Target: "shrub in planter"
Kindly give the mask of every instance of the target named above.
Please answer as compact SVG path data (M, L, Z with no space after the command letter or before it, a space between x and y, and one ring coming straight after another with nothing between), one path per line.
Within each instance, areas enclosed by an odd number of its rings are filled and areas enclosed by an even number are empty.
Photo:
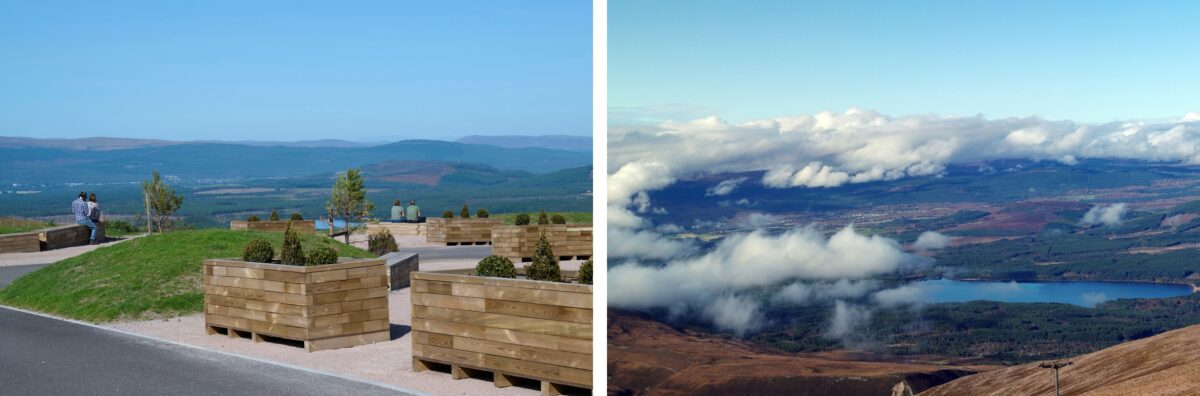
M293 212L290 216L290 220L295 221L301 221L303 220L303 216L299 213Z
M267 263L271 262L274 256L274 250L270 244L270 243L260 239L253 239L244 248L242 260L248 262L252 262Z
M382 228L379 232L369 235L368 240L368 250L377 256L381 256L389 253L398 251L398 246L393 236L387 228Z
M478 218L489 218L489 212L485 209L479 209L476 214L477 219Z
M516 272L514 264L507 258L495 255L491 255L481 260L477 265L475 272L476 276L502 277L507 278L515 278Z
M561 272L557 258L554 254L544 232L539 235L536 245L535 253L532 259L532 263L526 267L526 275L528 279L535 280L561 282Z
M335 250L327 246L319 246L309 251L306 260L306 265L311 266L338 263L338 252Z
M542 209L539 214L538 216L537 223L539 225L545 225L550 223L550 222L544 209Z
M515 218L515 225L529 225L531 220L529 215L524 213L520 213L522 214L518 214Z
M593 260L589 259L580 266L578 273L578 282L581 284L586 284L590 285L593 284Z
M302 266L306 264L307 260L305 256L296 231L292 230L290 226L284 231L283 243L280 250L280 258L281 264L292 265L298 265Z
M566 224L566 220L565 217L560 214L555 214L551 216L551 223L554 224Z
M270 221L279 221L280 219L278 212L274 210L272 210L272 211L269 218Z
M442 215L443 218L448 218L446 219L453 218L454 218L453 212L449 210L445 210Z
M256 222L260 221L259 217L256 215L251 215L246 218L246 221L251 222Z
M467 219L465 218L470 218L470 212L467 203L464 203L460 212L459 216L462 218Z

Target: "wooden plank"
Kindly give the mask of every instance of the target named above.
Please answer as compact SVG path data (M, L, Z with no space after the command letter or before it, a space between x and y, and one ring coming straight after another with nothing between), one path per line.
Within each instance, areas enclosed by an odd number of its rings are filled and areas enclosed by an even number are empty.
M229 297L217 295L207 295L205 304L210 305L215 305L261 311L286 315L305 316L309 316L306 307L299 305L295 305L240 298L236 297Z
M587 388L591 388L591 370L585 370L547 364L492 355L483 354L484 366L518 375L570 385Z
M471 324L483 326L490 328L506 329L532 333L554 335L573 338L590 339L592 334L592 326L588 324L565 322L489 313L468 311L422 306L413 306L413 317L459 323Z
M316 351L342 348L368 344L372 343L390 341L390 331L379 331L372 333L335 337L307 341L306 348L310 351Z
M276 302L295 305L308 305L313 297L300 295L246 288L210 285L205 285L205 291L206 295L229 296L250 299L256 299L271 302Z
M471 338L450 336L453 348L463 350L523 360L530 360L543 363L574 368L592 370L592 354L588 354L553 350Z
M592 340L523 332L514 330L490 328L483 328L484 336L470 338L482 338L488 340L555 350L588 354L592 353ZM472 335L463 335L469 337Z
M439 281L417 280L412 280L412 292L417 293L423 293L449 295L452 294L452 283Z
M560 291L578 293L592 293L593 289L591 285L586 285L556 282L537 281L522 279L512 279L476 276L451 273L425 272L412 272L412 280L418 280L447 282L452 284L459 283L501 286L505 287Z
M256 321L273 324L280 324L297 327L305 327L310 325L312 319L299 316L277 314L268 312L221 306L217 305L207 305L206 312L213 314Z
M417 331L441 334L470 337L473 338L487 338L487 329L482 326L425 319L413 317L411 327L413 331Z
M484 367L484 354L475 352L463 351L427 345L417 344L413 344L413 355L419 357L455 364L465 364L477 367Z
M411 300L413 305L436 307L481 312L485 312L485 299L477 298L442 295L438 294L416 293L411 293Z
M306 282L311 284L314 283L320 283L338 281L343 281L347 279L348 271L347 269L337 269L333 270L308 273L307 276Z
M489 299L484 299L484 312L544 319L588 324L592 323L592 309L566 307L553 305L509 301ZM439 305L427 304L422 305L436 306L444 308L465 309ZM463 297L453 297L451 298L463 299Z
M576 293L547 290L540 290L524 288L480 285L461 283L453 283L452 288L452 295L459 296L481 298L561 306L592 309L592 293Z

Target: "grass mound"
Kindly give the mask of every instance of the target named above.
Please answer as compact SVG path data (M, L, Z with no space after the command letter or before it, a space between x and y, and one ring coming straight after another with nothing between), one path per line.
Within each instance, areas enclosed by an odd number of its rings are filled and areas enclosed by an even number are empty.
M0 220L0 234L20 233L38 230L50 227L52 224L36 220L13 217L2 217Z
M87 321L100 322L171 317L201 312L203 304L202 260L210 258L240 257L245 244L255 238L265 239L278 247L282 241L282 233L209 229L152 235L103 248L55 263L18 279L0 291L0 303ZM314 235L301 235L302 244L309 249L326 245L338 251L341 256L363 258L376 257L369 252Z

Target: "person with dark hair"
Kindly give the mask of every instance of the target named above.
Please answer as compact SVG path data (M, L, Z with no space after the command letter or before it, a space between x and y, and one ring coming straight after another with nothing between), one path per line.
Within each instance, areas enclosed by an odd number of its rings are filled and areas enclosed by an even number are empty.
M98 204L96 195L94 193L90 193L88 199L87 206L88 204L88 217L95 223L100 224L100 214L101 216L100 208Z
M390 222L397 223L403 223L407 221L406 216L405 209L402 200L396 199L393 203L391 210Z
M88 227L90 230L90 244L97 244L96 240L97 234L97 225L89 216L89 206L86 199L87 197L87 192L80 192L78 198L72 202L72 211L78 224Z
M423 216L419 208L416 204L415 200L410 200L408 208L406 210L407 214L409 215L407 221L411 223L423 223L425 220L425 216Z

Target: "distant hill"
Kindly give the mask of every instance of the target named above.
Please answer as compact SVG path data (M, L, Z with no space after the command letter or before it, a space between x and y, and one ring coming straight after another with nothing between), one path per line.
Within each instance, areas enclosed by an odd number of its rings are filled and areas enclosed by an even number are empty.
M509 135L505 136L487 136L473 135L460 138L455 142L473 144L482 144L508 148L524 148L535 147L555 149L588 151L592 150L592 136L558 135L528 136Z
M351 167L387 161L433 161L478 163L504 170L544 173L591 164L591 154L574 151L539 148L504 148L487 145L428 140L407 140L393 143L368 147L295 147L218 143L177 143L158 141L141 142L142 146L118 148L112 142L107 149L76 149L24 146L20 148L0 146L0 184L116 183L143 180L155 169L184 182L303 176L338 171Z
M1062 394L1079 395L1195 395L1200 393L1200 324L1119 345L1069 359L1074 364L1060 370L1060 389ZM1048 369L1039 368L1037 362L1021 365L967 376L931 389L921 394L930 396L951 395L1030 395L1053 394L1053 377Z
M98 137L67 139L50 139L19 137L8 137L0 136L0 148L44 148L74 150L113 150L173 145L198 144L237 144L253 146L312 147L368 147L380 144L378 143L365 143L334 139L311 140L305 141L221 141L217 140L175 141L170 140Z

